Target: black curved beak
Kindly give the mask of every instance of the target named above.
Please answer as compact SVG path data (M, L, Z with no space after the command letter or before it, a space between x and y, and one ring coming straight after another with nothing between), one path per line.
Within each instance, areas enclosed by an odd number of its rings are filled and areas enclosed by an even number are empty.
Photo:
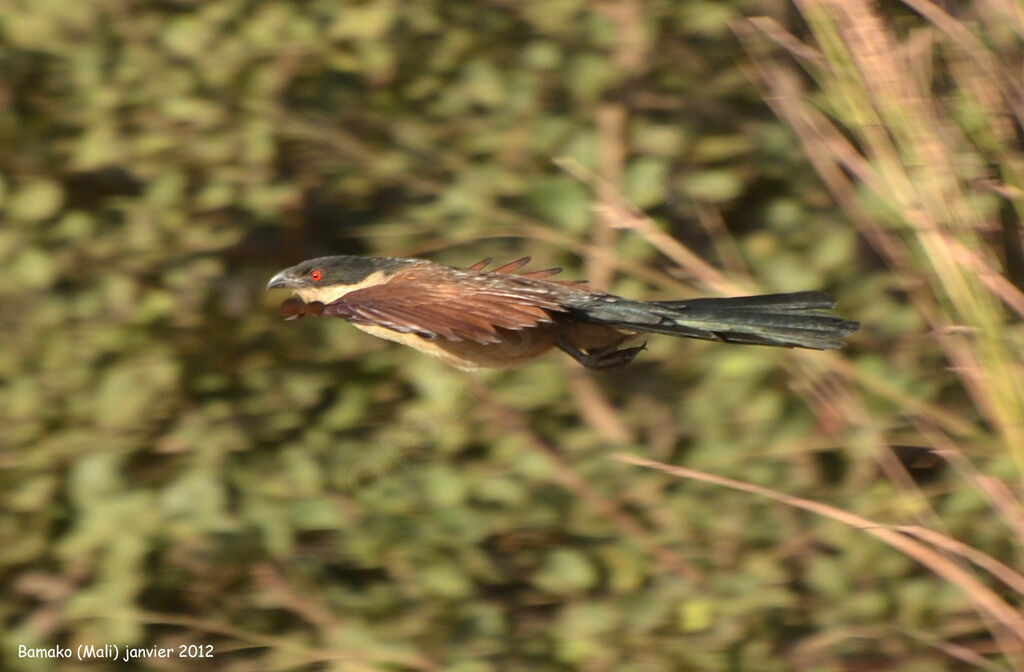
M293 286L292 281L286 274L287 270L278 273L271 278L265 289L286 288L290 288Z

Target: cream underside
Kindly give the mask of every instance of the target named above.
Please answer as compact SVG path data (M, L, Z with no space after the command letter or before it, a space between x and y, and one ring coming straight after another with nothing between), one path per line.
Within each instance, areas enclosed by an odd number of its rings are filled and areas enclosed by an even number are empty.
M417 335L395 331L382 326L354 324L357 328L376 337L406 345L437 358L454 367L465 370L480 368L512 368L542 354L553 346L554 335L550 328L544 327L502 332L506 340L496 344L482 344L469 341L452 341L441 338L429 339Z
M377 337L405 345L435 357L449 365L464 370L483 368L514 368L545 353L553 347L557 337L561 337L579 349L591 350L617 346L634 338L636 334L598 325L578 324L549 324L521 330L499 330L504 341L494 344L482 344L470 341L452 341L441 338L429 339L413 334L399 332L382 326L354 324L358 329Z

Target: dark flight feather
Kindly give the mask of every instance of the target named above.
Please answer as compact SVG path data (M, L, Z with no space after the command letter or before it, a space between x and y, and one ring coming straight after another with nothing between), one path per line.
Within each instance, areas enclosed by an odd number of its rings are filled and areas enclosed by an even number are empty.
M650 333L657 333L733 343L755 344L824 350L844 347L846 338L860 327L858 323L844 320L827 312L836 303L828 293L814 291L745 297L698 299L678 301L643 302L607 296L598 296L573 305L574 314L585 321Z

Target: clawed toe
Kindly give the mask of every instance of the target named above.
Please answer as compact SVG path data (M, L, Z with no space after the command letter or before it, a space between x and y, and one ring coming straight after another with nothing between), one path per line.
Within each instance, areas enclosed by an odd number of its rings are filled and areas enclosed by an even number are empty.
M585 367L595 370L611 371L620 370L626 366L641 352L646 349L646 342L639 346L621 349L613 347L588 351L581 350L562 340L558 340L555 344Z

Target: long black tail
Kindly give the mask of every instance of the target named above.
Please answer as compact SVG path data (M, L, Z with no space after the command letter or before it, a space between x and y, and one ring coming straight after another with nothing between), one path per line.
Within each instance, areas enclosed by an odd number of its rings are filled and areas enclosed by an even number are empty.
M573 313L581 320L637 331L736 343L805 348L820 350L842 348L845 344L845 339L859 328L859 323L845 320L829 312L835 305L834 297L824 292L810 291L793 293L730 298L711 298L676 301L647 302L635 301L612 296L593 296L573 306Z

